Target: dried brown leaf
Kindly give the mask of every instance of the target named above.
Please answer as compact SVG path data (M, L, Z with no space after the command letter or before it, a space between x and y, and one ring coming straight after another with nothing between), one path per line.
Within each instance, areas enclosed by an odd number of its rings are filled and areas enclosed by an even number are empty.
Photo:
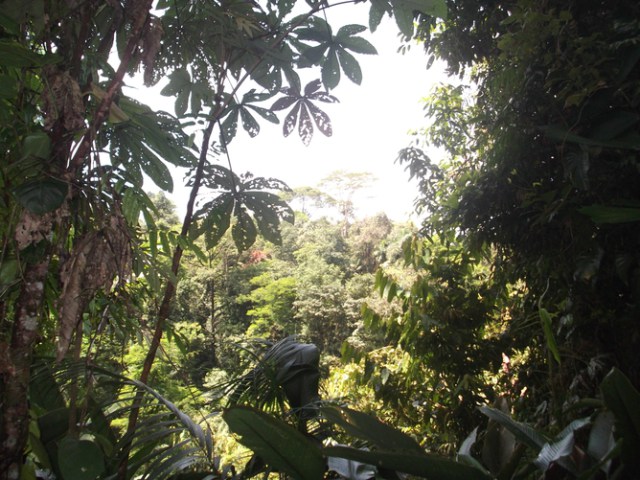
M113 289L115 281L122 282L128 278L131 272L131 244L125 221L121 215L112 215L109 220L109 224L100 230L87 233L76 243L70 256L63 265L60 276L63 287L58 302L59 321L58 330L57 358L58 362L66 355L72 340L73 333L89 301L99 291L109 292Z

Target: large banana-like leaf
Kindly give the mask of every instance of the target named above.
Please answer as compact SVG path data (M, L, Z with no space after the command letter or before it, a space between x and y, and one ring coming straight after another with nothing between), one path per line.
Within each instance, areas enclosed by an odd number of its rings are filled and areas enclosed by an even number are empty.
M241 436L240 442L249 448L262 458L267 464L282 472L287 474L298 480L322 480L325 469L325 461L319 448L313 441L289 425L272 417L265 413L248 407L233 407L223 412L223 417L233 432Z
M401 451L407 453L424 454L423 450L417 442L407 435L400 431L384 424L374 417L348 408L328 407L321 408L321 413L329 421L338 425L344 429L348 434L368 441L384 450L395 451Z
M521 442L538 451L548 442L548 439L528 425L515 421L507 414L497 409L492 408L485 406L478 408L484 415L497 422L511 432Z
M345 447L325 447L322 452L329 457L344 458L375 466L384 469L405 473L434 480L487 480L491 477L479 469L442 457L434 455L381 451L368 451Z
M626 468L631 472L638 472L640 467L640 458L637 454L640 450L640 393L633 386L627 377L619 370L614 368L607 375L601 385L601 389L606 407L614 414L616 431L617 436L622 439L622 447L621 456Z

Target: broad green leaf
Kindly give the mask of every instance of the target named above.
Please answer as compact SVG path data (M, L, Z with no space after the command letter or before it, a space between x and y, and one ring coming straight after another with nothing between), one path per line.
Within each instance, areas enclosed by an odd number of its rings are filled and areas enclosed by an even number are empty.
M359 64L353 55L342 49L338 49L337 53L340 64L345 74L350 80L358 85L360 85L362 81L362 72Z
M409 39L413 37L414 26L413 19L413 10L407 7L403 0L392 0L392 6L393 14L400 32L404 35L405 38Z
M540 128L547 137L553 140L565 143L574 143L586 146L601 147L617 149L625 149L640 150L640 135L633 132L625 136L610 140L602 140L590 138L575 134L563 127L555 125L551 125Z
M290 426L260 411L245 407L234 407L223 412L223 418L227 423L231 431L241 436L240 442L252 450L269 465L284 473L301 480L321 480L324 474L325 463L320 450L311 440Z
M250 247L255 242L257 235L257 230L253 220L249 214L243 206L237 205L234 213L236 221L232 228L232 237L236 246L240 251L244 251Z
M64 479L83 480L94 480L102 475L105 471L104 455L98 446L93 442L86 440L78 440L70 437L66 437L58 444L58 465Z
M332 136L332 128L331 121L328 115L323 111L310 102L305 102L314 121L318 128L324 135L328 137Z
M18 187L13 191L19 203L25 208L35 214L41 215L54 210L60 207L64 201L68 192L67 184L58 180L48 179L29 182Z
M312 65L319 64L323 58L328 48L328 45L323 43L319 45L308 48L303 53L304 58Z
M365 26L354 24L350 24L341 27L338 31L336 35L336 39L343 41L348 38L362 32L366 30Z
M376 477L376 471L374 467L360 462L337 457L328 457L327 462L329 470L337 473L343 477L350 480L369 480Z
M604 398L605 405L615 415L616 436L622 439L622 447L621 456L629 471L639 471L632 468L640 466L640 458L637 454L640 450L640 393L634 387L628 378L617 368L613 368L604 379L600 387Z
M403 8L413 11L417 11L437 18L446 19L448 11L447 9L446 0L391 0L393 5L394 3L403 4Z
M276 111L281 110L288 108L296 102L299 99L293 96L286 96L278 99L274 103L271 108L272 111Z
M251 114L248 109L244 108L240 110L240 116L244 130L248 133L250 137L254 137L258 135L260 131L260 127L258 123L255 119Z
M589 216L596 224L612 224L636 222L640 221L640 207L636 206L617 206L595 205L580 208L578 211L583 214Z
M166 96L173 96L177 94L187 87L190 89L191 81L191 77L186 69L178 69L169 74L169 83L160 91L161 95Z
M19 68L23 67L38 66L47 63L46 59L17 42L12 40L2 39L4 40L0 40L0 65L7 67L15 67Z
M373 416L344 407L324 407L321 410L323 416L328 420L340 426L349 434L368 441L385 450L392 451L400 451L420 454L424 453L423 449L412 438L400 431L381 422Z
M483 414L503 426L513 434L521 442L532 448L537 452L548 442L548 439L528 425L515 421L507 414L499 410L485 406L482 406L478 408Z
M48 159L51 151L51 141L49 136L43 132L36 132L25 137L23 144L23 158L31 156L43 159Z
M211 202L204 206L202 210L196 215L197 218L204 217L197 228L195 228L192 240L194 240L204 233L207 247L211 248L217 244L228 229L230 225L234 206L234 197L229 193L223 193Z
M607 118L603 120L591 129L591 136L597 140L612 140L620 136L626 132L640 121L640 115L633 113L619 110L615 110L607 115Z
M165 163L145 144L141 144L134 147L134 148L139 154L138 161L142 169L158 187L165 191L171 192L173 189L173 179L170 171Z
M380 24L383 17L386 13L391 13L391 8L388 0L371 0L371 5L369 13L369 28L371 32L375 32L375 31Z
M367 451L346 447L325 447L322 452L329 457L344 458L368 464L381 468L423 477L432 480L489 480L491 477L479 469L442 457L430 454L416 454L396 452L376 451Z
M310 114L307 107L306 102L300 102L301 106L300 110L299 127L298 129L300 138L302 139L304 145L308 146L313 136L313 126Z
M263 118L268 121L275 124L279 123L278 117L270 110L262 107L258 107L253 105L246 105L247 108L252 110L259 114Z
M359 37L348 37L348 38L341 40L341 46L345 49L347 49L357 53L371 55L376 55L377 51L375 47L369 42L363 38Z
M301 102L298 102L294 107L287 115L283 123L283 135L286 137L293 131L298 120L298 115L300 111L301 107Z
M322 82L327 90L334 89L339 84L340 78L340 70L338 58L335 50L331 49L325 61L322 66L321 70Z
M189 102L190 90L186 89L182 89L177 96L175 104L175 112L178 117L183 117L188 109Z
M19 270L19 262L15 259L3 259L2 263L0 263L0 285L8 285L14 282L18 276Z
M560 354L557 345L552 329L552 322L551 317L548 311L545 308L541 307L539 309L539 315L541 322L547 346L547 347L552 354L557 363L560 364L561 362Z
M8 75L0 75L0 99L10 99L14 98L17 92L17 88L18 84L17 79L12 76Z
M234 108L227 116L222 123L221 128L222 135L224 140L225 144L229 144L237 134L237 127L239 114L237 108Z

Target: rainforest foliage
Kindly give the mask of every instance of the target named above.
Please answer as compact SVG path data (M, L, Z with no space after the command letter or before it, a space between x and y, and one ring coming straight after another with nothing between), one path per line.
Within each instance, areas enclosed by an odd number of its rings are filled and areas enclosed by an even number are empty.
M640 8L635 2L499 0L244 1L150 0L1 1L0 20L0 230L0 479L247 478L272 474L299 479L346 478L638 478L640 447L640 310ZM268 121L308 145L316 134L331 136L330 106L338 100L340 82L362 82L358 56L377 53L363 32L376 30L382 20L396 23L401 41L426 50L425 65L445 60L452 80L424 94L428 124L396 158L421 189L415 204L419 224L396 224L384 216L355 219L351 194L369 181L368 175L338 172L316 188L291 191L282 180L235 173L227 148L241 129L254 138ZM174 113L151 110L123 88L135 73L149 87L159 84ZM183 176L190 194L181 220L166 195ZM363 24L335 25L330 12L350 4L362 12ZM438 146L439 158L426 155Z

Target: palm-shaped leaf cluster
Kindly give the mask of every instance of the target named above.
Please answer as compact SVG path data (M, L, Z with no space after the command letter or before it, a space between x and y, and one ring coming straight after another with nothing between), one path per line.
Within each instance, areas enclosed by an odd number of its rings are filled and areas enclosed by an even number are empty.
M342 71L353 83L360 84L362 80L362 72L359 64L351 52L362 54L377 54L375 47L365 39L356 35L365 31L366 27L359 25L344 25L334 36L330 25L323 18L315 17L309 26L296 31L297 37L301 51L301 64L306 65L320 64L321 68L322 82L328 90L334 89L339 83ZM301 41L311 41L318 43L313 46L306 45Z
M320 91L321 83L318 79L306 85L303 92L294 87L283 88L281 91L284 95L275 102L271 108L272 112L292 107L285 118L283 128L283 133L286 138L294 129L297 123L300 137L305 145L309 145L313 136L314 128L314 123L321 132L326 136L332 136L332 128L329 116L312 102L317 101L328 103L336 103L338 99L324 91Z
M294 222L294 213L288 204L273 191L289 191L289 187L283 182L274 178L254 177L250 174L239 176L229 169L216 165L207 165L204 185L211 189L220 192L214 199L203 204L195 215L196 222L192 232L194 239L203 234L208 247L215 245L230 226L235 244L241 250L245 250L254 243L259 233L270 242L278 244L282 241L279 229L281 221Z
M193 471L216 472L218 461L213 455L213 443L211 430L187 415L157 391L147 385L114 372L83 362L66 362L55 366L48 358L35 367L31 385L31 401L38 428L34 428L29 440L32 464L44 471L48 470L60 479L91 480L98 478L115 478L130 444L132 453L127 466L127 477L162 479L170 477L179 471ZM131 436L121 436L116 428L130 413L136 389L144 392L140 405L144 416Z

